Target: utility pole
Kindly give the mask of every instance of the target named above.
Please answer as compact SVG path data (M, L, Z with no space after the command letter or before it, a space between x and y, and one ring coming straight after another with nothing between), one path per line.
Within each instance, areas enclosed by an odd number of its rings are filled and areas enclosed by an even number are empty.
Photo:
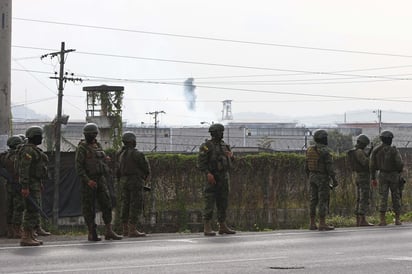
M163 111L159 111L149 112L145 114L152 115L154 116L155 123L154 121L155 128L154 126L154 149L152 150L157 151L157 126L158 122L157 118L158 114L164 114L166 113L162 110Z
M11 48L12 26L12 0L0 0L0 152L7 149L7 140L10 135L12 126L11 123ZM6 230L7 224L6 220L7 212L7 205L6 200L7 192L5 184L0 184L0 236L6 235Z
M373 111L373 112L377 114L378 120L378 128L379 136L380 136L382 129L382 111L378 109L379 110Z
M60 178L61 148L61 135L62 113L62 101L63 97L64 83L68 81L81 81L81 78L69 78L65 76L64 72L65 56L67 53L75 51L74 49L65 50L65 42L61 42L61 50L57 52L49 53L41 56L41 59L50 56L50 58L58 57L60 65L59 73L59 77L50 77L50 79L56 79L59 81L58 90L58 98L57 115L55 123L55 162L54 185L53 215L53 224L58 226L59 210L59 192Z
M0 65L0 147L0 151L7 149L6 144L11 128L11 88L10 90L11 82L11 29L12 7L12 0L0 0L0 48L1 52Z

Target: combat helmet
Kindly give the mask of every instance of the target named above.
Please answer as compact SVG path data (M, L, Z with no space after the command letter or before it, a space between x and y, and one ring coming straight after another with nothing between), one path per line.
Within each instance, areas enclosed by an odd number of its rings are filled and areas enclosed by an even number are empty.
M18 146L16 145L22 144L20 143L24 143L23 142L19 135L15 135L10 137L9 137L7 141L7 146L11 148L14 148Z
M32 138L36 136L42 136L43 132L42 128L38 126L32 126L30 127L26 130L25 135L28 138Z
M360 134L357 138L357 143L362 144L366 146L370 143L370 139L364 134Z
M83 134L91 134L96 133L96 135L99 131L98 132L98 128L97 124L93 123L87 123L83 128Z
M387 130L384 131L383 130L380 134L380 137L383 138L388 138L393 139L394 136L392 132Z
M211 132L224 131L224 127L223 125L219 123L214 123L216 124L213 124L210 126L208 131Z
M122 136L122 140L124 143L136 141L136 136L133 132L129 131L125 132Z

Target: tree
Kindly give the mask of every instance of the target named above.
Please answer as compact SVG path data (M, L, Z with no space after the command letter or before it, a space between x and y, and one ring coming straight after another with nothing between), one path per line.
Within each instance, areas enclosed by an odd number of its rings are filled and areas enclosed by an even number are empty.
M353 147L352 135L345 135L336 130L337 129L328 131L328 145L330 149L337 153L341 153L350 149Z

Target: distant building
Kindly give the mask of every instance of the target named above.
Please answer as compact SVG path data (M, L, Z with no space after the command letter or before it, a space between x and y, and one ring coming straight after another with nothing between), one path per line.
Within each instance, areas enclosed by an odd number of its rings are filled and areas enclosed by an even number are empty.
M230 144L235 152L280 151L290 151L297 152L305 150L312 140L312 132L318 128L299 127L296 123L276 123L230 122L225 125L224 140ZM210 138L210 135L208 131L209 125L198 126L182 127L157 127L156 131L157 139L157 152L182 152L186 153L197 152L201 143ZM61 151L74 151L78 144L79 140L84 138L82 131L86 122L72 122L68 121L67 125L62 125L62 136ZM148 126L144 124L138 126L134 126L123 124L123 132L130 131L135 132L137 139L137 147L140 151L147 152L154 151L154 144L155 130L154 126ZM379 129L376 123L342 123L328 129L335 130L345 135L352 135L354 143L356 136L362 133L365 134L372 140L378 137ZM393 144L399 147L407 147L411 145L412 137L412 123L383 123L381 130L391 130L395 136ZM26 129L30 126L34 125L43 126L52 126L52 122L13 122L13 134L24 134ZM53 144L46 137L41 147L46 150L53 150ZM103 142L98 136L99 141Z

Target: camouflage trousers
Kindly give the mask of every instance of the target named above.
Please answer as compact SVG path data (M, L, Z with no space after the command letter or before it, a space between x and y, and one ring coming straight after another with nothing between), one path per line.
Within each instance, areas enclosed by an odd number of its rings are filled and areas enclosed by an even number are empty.
M219 223L226 222L226 213L228 206L229 184L229 173L221 173L217 174L213 174L217 183L213 185L206 180L203 193L204 195L204 202L203 221L209 221L213 218L213 214L215 206L217 210L217 219Z
M368 211L369 207L370 195L370 173L368 172L356 172L355 176L356 188L357 192L356 193L356 205L355 214L358 215L365 215Z
M8 186L7 197L7 224L21 225L23 220L24 203L23 196L18 192L14 189L10 187L10 189Z
M123 223L127 223L136 225L142 212L143 208L143 180L136 175L131 176L125 176L121 177L119 182L121 189L121 214L120 218Z
M400 176L398 172L380 172L378 177L379 185L379 191L380 199L379 212L386 212L388 208L388 199L389 191L390 189L393 208L394 213L400 213L401 209L400 199L399 184L399 176Z
M318 206L318 212L320 217L325 217L328 213L330 194L330 188L329 184L330 182L330 178L328 175L319 173L313 173L311 172L309 176L310 188L310 216L316 216L316 210Z
M97 212L96 203L102 212L102 217L105 224L110 224L112 220L112 207L110 195L108 189L106 180L104 176L96 178L90 178L97 182L97 188L90 188L86 182L82 184L81 192L82 208L82 213L86 224L90 225L95 223L95 213Z
M23 228L26 229L32 230L39 226L40 222L40 214L37 209L27 198L23 198L24 209L23 216ZM32 179L29 184L29 189L30 195L33 199L35 201L40 205L39 202L41 202L41 180L39 179Z

